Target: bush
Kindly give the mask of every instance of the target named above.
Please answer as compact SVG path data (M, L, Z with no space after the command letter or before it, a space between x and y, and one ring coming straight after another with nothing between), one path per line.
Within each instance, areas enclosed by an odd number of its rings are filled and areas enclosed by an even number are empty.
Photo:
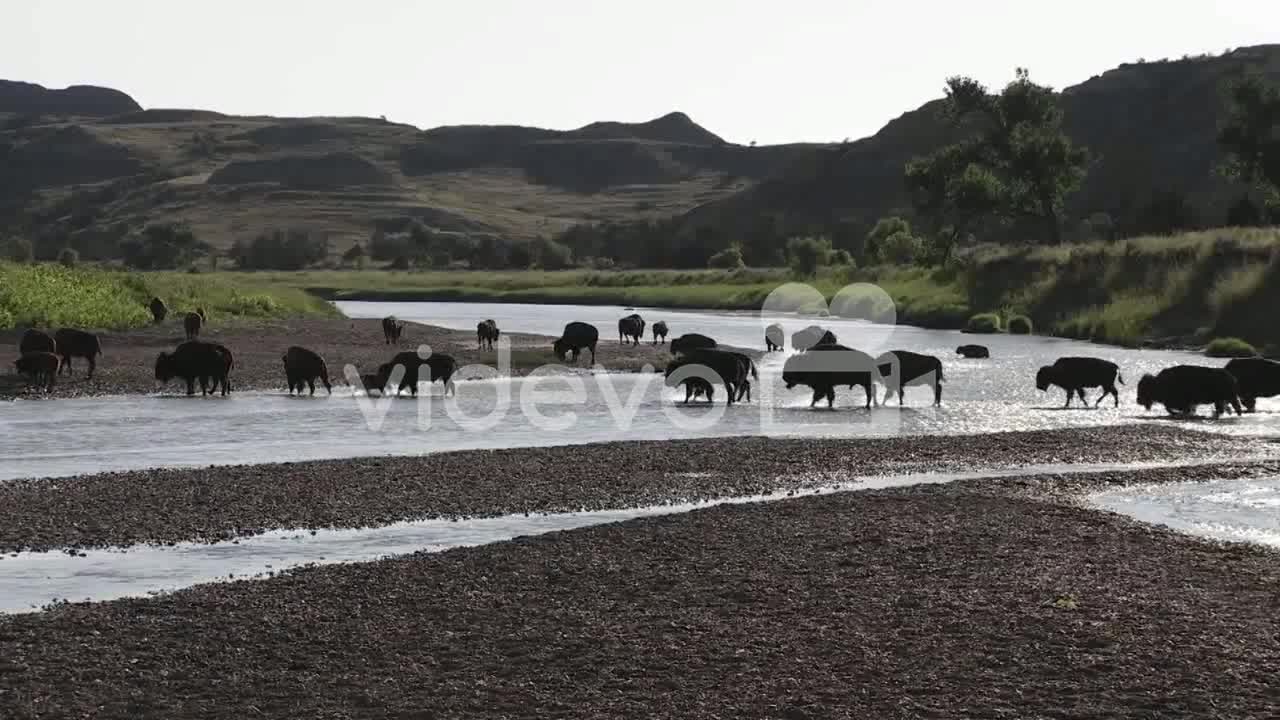
M1238 338L1229 337L1225 338L1216 338L1208 343L1205 350L1205 356L1216 358L1234 358L1253 357L1258 355L1257 350L1250 344Z
M736 245L732 245L711 256L708 261L708 267L722 269L736 269L745 267L742 251L740 247Z
M828 258L828 265L834 266L851 267L855 267L855 262L851 254L846 249L836 249L831 252Z
M64 248L59 252L57 260L62 266L70 268L75 267L79 262L79 254L74 248Z
M1010 334L1023 335L1028 335L1033 333L1033 324L1030 318L1024 315L1013 315L1008 320L1006 326L1007 330Z
M832 251L830 241L825 238L813 237L794 237L787 241L787 253L788 263L798 277L811 277L815 275L819 267L828 260Z
M304 230L277 231L260 235L248 243L237 240L227 254L236 260L238 269L268 270L299 270L324 260L329 254L329 241L323 237L314 237Z
M982 313L970 317L963 332L967 333L982 334L989 334L1001 332L1001 325L999 316L993 313Z
M188 265L198 257L208 254L210 246L197 238L187 226L180 224L153 224L130 236L120 243L119 250L124 263L129 267L147 270L174 269Z
M895 265L909 265L913 263L921 251L922 245L919 239L905 232L900 232L889 236L876 244L875 258L884 263Z

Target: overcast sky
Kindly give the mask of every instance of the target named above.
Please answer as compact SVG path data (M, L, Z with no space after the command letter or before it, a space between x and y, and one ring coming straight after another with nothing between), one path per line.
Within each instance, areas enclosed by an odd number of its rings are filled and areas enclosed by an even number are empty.
M834 141L871 135L887 121L941 94L945 76L964 73L996 86L1009 81L1016 65L1030 68L1034 80L1062 88L1128 61L1194 54L1280 41L1280 1L1234 0L1218 3L1183 0L968 1L800 0L764 2L745 0L418 0L228 0L194 3L177 0L0 0L0 77L49 85L92 84L121 88L147 107L205 108L234 114L379 116L424 127L446 124L521 124L566 129L597 120L641 121L678 109L732 142Z

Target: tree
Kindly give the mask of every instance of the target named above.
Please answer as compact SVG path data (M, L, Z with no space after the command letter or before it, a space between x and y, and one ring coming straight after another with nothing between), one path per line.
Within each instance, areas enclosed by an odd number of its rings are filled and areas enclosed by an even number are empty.
M729 269L738 269L745 266L742 252L740 246L734 244L716 253L709 258L708 263L708 267L712 268Z
M188 266L197 258L210 252L211 248L207 243L200 241L185 224L151 224L120 242L119 250L126 265L143 270L160 269L171 269Z
M1251 185L1262 194L1268 206L1280 204L1280 88L1270 84L1257 72L1249 72L1228 85L1229 117L1218 134L1218 142L1230 157L1223 169L1228 176Z
M811 277L815 275L819 267L826 263L832 251L830 241L825 238L809 236L805 237L793 237L787 241L787 254L788 262L794 273L799 277Z
M946 147L929 156L912 160L906 167L906 183L916 211L930 223L934 240L931 244L937 261L944 266L948 263L956 244L971 233L982 220L999 209L1002 201L1008 194L1004 186L994 173L982 165L982 149L980 144L970 141Z
M973 137L938 152L929 162L908 173L910 183L921 185L933 195L930 207L946 208L946 198L954 196L966 206L966 215L989 206L1010 217L1032 217L1042 222L1051 242L1061 243L1060 216L1065 196L1079 187L1087 164L1087 152L1074 146L1061 128L1062 116L1052 89L1032 82L1026 69L1018 68L1015 79L996 95L976 80L958 76L947 79L945 114L959 127L976 129ZM952 181L958 184L949 192Z

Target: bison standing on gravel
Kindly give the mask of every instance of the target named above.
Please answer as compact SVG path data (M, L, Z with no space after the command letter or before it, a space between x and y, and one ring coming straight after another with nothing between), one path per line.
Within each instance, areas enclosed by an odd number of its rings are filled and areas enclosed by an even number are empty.
M315 395L315 381L319 379L328 393L332 394L331 384L328 376L326 363L320 355L306 348L298 346L290 346L282 357L290 394L296 389L299 394L302 392L304 384L309 387L310 395Z
M405 325L405 323L397 320L394 315L382 318L381 324L384 335L385 344L398 344Z
M20 339L19 346L19 351L20 355L39 352L57 353L57 347L55 339L46 333L37 329L32 328L25 331Z
M707 336L695 333L689 333L673 339L670 344L670 350L671 354L676 355L688 353L700 350L707 350L714 349L718 346L715 340Z
M716 379L725 386L728 404L732 405L737 400L741 385L745 380L744 366L735 353L716 350L698 350L668 362L665 373L667 386L675 387L681 384L686 384L686 401L695 388L704 388ZM692 388L689 384L691 380L695 381Z
M766 351L771 352L784 350L785 336L784 327L780 324L774 323L766 327L765 332Z
M1095 403L1095 408L1108 394L1113 396L1117 408L1119 404L1119 395L1115 383L1125 384L1116 364L1099 358L1083 357L1062 357L1050 366L1043 366L1038 370L1036 378L1036 388L1042 392L1046 391L1052 386L1057 386L1066 390L1066 402L1063 407L1070 407L1073 394L1078 396L1083 404L1087 407L1088 403L1084 393L1085 388L1102 387L1103 393Z
M1194 414L1198 405L1209 404L1215 406L1214 418L1219 417L1228 407L1241 415L1236 378L1225 369L1185 365L1179 365L1162 370L1157 376L1147 374L1140 379L1137 389L1137 403L1149 411L1154 403L1163 404L1170 415L1181 414Z
M661 338L661 342L665 344L669 331L667 323L664 321L657 321L652 325L653 343L655 345L659 344L659 338Z
M56 378L60 364L60 359L56 354L45 351L25 352L15 363L15 367L18 372L27 375L32 385L39 387L43 386L47 392L52 392L56 383Z
M820 399L826 398L829 408L834 406L835 388L839 386L862 386L866 394L866 408L870 409L875 401L874 383L878 377L876 361L866 353L834 343L815 344L806 352L789 357L784 365L783 380L785 387L789 390L798 385L804 385L813 389L813 397L810 407L815 406Z
M456 388L452 378L457 369L457 363L453 357L441 354L433 354L424 359L415 352L408 351L397 354L391 361L380 366L377 374L381 380L380 386L386 387L392 376L394 369L398 366L403 367L403 374L396 390L397 395L407 388L415 398L418 393L418 384L421 379L433 384L437 379L441 381L445 390L445 395L456 394ZM422 367L427 367L427 377L421 378L421 372Z
M155 378L161 382L168 382L176 377L185 381L188 395L194 395L194 383L199 381L203 395L208 395L222 385L224 396L230 391L227 379L229 360L229 352L217 344L198 341L191 341L180 344L172 353L160 352L155 365ZM209 387L212 380L212 391Z
M958 347L956 351L957 354L967 359L984 359L990 357L989 349L986 346L974 344L966 344Z
M159 324L163 323L168 313L168 309L164 302L159 297L153 297L148 306L148 308L152 315L155 324Z
M487 319L477 324L477 339L479 348L493 350L495 342L499 339L500 333L495 321L492 319Z
M941 360L935 356L925 355L903 350L891 350L881 355L876 362L880 381L886 387L883 404L887 404L891 396L896 392L901 406L904 402L904 388L909 385L929 385L933 388L935 406L941 404L942 386L944 378Z
M581 350L589 349L591 353L591 363L595 365L596 348L599 337L597 327L583 322L575 321L568 323L565 327L561 337L556 339L553 343L553 350L558 359L564 363L568 354L572 352L572 360L576 365Z
M639 345L644 333L644 329L646 324L643 318L638 314L634 313L618 320L618 327L620 343L626 344L629 338L632 344Z
M813 325L792 334L791 341L793 349L801 352L806 351L818 345L827 344L838 344L838 339L834 333L819 326Z
M1239 358L1228 361L1224 369L1236 379L1238 388L1238 395L1243 406L1250 412L1256 411L1257 397L1273 397L1280 394L1280 362L1254 357L1252 358Z
M198 337L202 324L202 320L200 315L191 311L185 315L183 323L186 341L192 341Z
M102 354L99 338L95 334L71 328L62 328L55 333L55 341L57 348L57 354L61 357L60 374L64 366L70 376L72 372L71 358L78 357L86 359L88 363L88 377L91 379L96 368L96 357Z

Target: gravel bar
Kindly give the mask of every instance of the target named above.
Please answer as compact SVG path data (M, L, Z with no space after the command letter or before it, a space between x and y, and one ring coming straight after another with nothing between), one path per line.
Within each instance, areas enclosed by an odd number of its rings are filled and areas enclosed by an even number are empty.
M856 440L739 438L613 443L559 447L452 452L415 457L393 457L186 469L161 469L50 479L0 482L0 552L80 548L188 541L219 542L275 529L359 528L416 519L480 517L523 513L615 509L823 487L860 477L1082 463L1194 462L1233 461L1273 453L1274 444L1150 424L1129 426L1000 433L972 436L938 436Z
M858 492L707 509L473 547L358 564L305 568L265 580L209 584L153 599L61 606L44 613L0 618L0 718L649 718L1254 718L1273 717L1280 698L1280 554L1250 545L1213 543L1137 523L1122 516L1021 495L1029 483L1017 479Z

